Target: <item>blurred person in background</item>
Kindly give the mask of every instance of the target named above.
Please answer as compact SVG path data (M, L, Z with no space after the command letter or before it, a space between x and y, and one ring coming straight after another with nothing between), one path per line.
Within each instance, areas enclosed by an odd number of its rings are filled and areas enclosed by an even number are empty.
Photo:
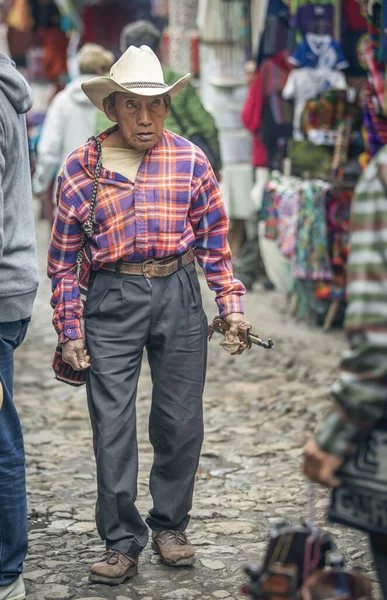
M37 160L35 172L33 178L33 190L35 194L42 196L48 193L63 163L71 152L97 133L97 109L89 100L82 90L81 85L93 76L99 76L107 74L114 61L113 53L96 44L85 44L78 53L78 60L79 76L69 83L64 90L57 94L49 107L37 147ZM53 191L55 197L56 187L55 185Z
M192 84L188 84L174 100L173 110L169 112L165 122L165 128L188 139L195 134L199 134L208 145L211 150L215 160L211 161L212 166L219 181L220 178L221 161L218 134L214 119L204 107L196 90ZM138 47L147 44L160 59L160 51L161 33L150 21L139 20L124 27L120 37L120 49L123 54L131 45ZM179 79L182 75L163 65L164 80L168 86ZM98 124L99 132L112 125L104 115L100 114Z
M24 447L21 425L13 398L14 351L22 342L26 334L38 285L38 279L27 132L25 115L32 107L32 93L30 87L9 58L0 52L0 600L23 600L25 596L22 571L28 545Z
M370 162L356 188L352 206L350 248L348 267L348 303L345 326L350 345L340 365L340 376L332 389L334 407L321 426L315 438L307 443L304 450L304 471L311 480L329 487L339 487L342 482L336 472L350 456L356 454L362 441L382 427L386 431L387 403L387 322L386 318L387 290L387 145ZM385 599L387 599L387 535L370 527L370 541L375 564ZM368 447L369 453L367 461L378 475L379 481L385 479L386 466L380 463L380 454L374 454L376 447ZM373 514L373 504L379 506L378 528L382 524L385 511L385 501L380 502L381 493L377 496L369 492L366 503L369 515ZM354 499L361 514L364 494ZM371 475L364 466L361 475L365 480Z

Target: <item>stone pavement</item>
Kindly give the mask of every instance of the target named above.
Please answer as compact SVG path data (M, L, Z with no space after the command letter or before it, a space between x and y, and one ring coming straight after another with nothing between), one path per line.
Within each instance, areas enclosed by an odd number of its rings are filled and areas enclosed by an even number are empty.
M240 588L245 580L243 566L262 559L270 520L283 515L295 522L308 515L307 485L299 468L303 442L329 404L327 393L345 343L342 332L327 335L290 320L284 312L283 296L258 290L246 297L245 311L262 336L271 336L277 344L274 352L254 348L240 357L231 357L219 347L216 337L210 344L209 367L205 398L206 432L189 531L191 540L197 547L197 565L191 569L172 570L162 565L149 548L141 555L139 574L126 584L113 588L88 584L88 567L104 550L93 524L96 487L91 432L83 389L75 389L54 381L50 365L56 337L51 325L50 290L44 272L48 232L45 224L39 223L42 282L27 340L16 355L16 400L24 427L27 460L30 536L29 555L24 569L28 600L90 599L142 600L243 599ZM138 429L140 460L138 506L144 517L152 505L147 486L152 457L147 431L151 384L148 366L145 360L138 392ZM339 527L333 527L334 537L350 563L373 577L365 536ZM323 524L327 493L317 490L317 519ZM216 313L212 294L202 284L207 314L211 319Z

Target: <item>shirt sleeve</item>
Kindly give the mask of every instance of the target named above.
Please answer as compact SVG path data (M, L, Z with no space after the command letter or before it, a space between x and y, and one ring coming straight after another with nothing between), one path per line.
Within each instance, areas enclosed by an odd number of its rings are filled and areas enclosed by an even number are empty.
M335 69L341 70L345 69L349 67L349 63L345 57L341 46L338 42L334 41L333 40L332 45L333 47L336 52L337 58L337 63L336 61Z
M324 451L343 456L353 451L359 439L380 420L387 417L387 312L386 308L387 286L387 205L386 194L376 174L375 159L370 164L358 186L352 209L351 236L350 240L351 250L348 267L348 304L346 316L346 329L350 346L341 363L339 377L331 390L335 405L317 435L317 441ZM386 164L387 153L382 150ZM366 176L371 168L372 177Z
M291 99L295 98L296 92L296 80L295 82L297 70L294 70L289 73L287 80L282 92L282 97L285 99Z
M196 163L194 173L190 212L189 216L195 235L195 251L196 257L205 274L208 285L215 293L220 316L223 318L229 314L236 312L243 313L241 297L246 291L242 283L233 276L231 253L227 239L228 227L228 220L218 183L212 169L207 160L203 157L203 164Z
M62 178L59 176L57 193L58 203L58 210L52 230L48 254L48 275L52 282L52 292L51 305L54 309L53 323L59 338L59 342L63 343L69 339L79 339L83 337L80 319L83 313L83 306L75 272L76 258L80 247L82 236L82 230L81 221L74 203L63 191Z
M292 54L288 59L289 63L297 67L303 67L307 66L307 63L305 59L305 45L303 41L302 43L300 43Z

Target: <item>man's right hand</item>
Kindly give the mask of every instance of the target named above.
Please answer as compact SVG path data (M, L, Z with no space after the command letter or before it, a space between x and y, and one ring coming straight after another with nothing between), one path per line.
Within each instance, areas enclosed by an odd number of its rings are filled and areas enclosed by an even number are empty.
M76 371L89 369L90 365L90 357L87 353L87 351L84 347L84 343L83 339L79 339L75 340L69 340L62 344L62 357L64 361L72 367Z

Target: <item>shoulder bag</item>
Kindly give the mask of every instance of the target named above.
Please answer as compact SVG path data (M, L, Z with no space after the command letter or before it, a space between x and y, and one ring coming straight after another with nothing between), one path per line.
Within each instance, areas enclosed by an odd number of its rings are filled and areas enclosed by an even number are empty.
M83 230L81 244L76 259L75 270L82 301L85 307L88 292L92 265L91 260L91 241L94 229L94 215L98 189L98 184L102 166L102 152L101 143L98 137L89 138L95 141L97 148L98 156L92 188L90 202L89 216L87 221L82 227ZM52 364L56 379L64 383L77 387L84 385L86 381L86 371L82 370L76 371L68 364L63 360L62 351L62 345L58 344L54 356Z

